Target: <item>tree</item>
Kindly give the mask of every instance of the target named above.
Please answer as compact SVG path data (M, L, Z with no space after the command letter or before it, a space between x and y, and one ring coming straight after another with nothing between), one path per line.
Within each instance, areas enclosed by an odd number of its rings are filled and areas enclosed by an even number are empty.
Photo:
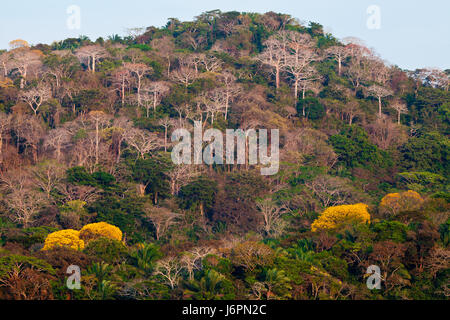
M75 230L69 229L65 229L67 230L62 230L51 233L46 237L45 241L44 246L41 250L48 250L57 247L65 247L70 248L76 250L82 250L84 247L84 242L79 236L80 232Z
M42 52L38 50L31 50L26 47L20 47L10 51L10 68L15 72L19 74L21 78L20 83L20 89L24 89L27 77L31 73L36 73L40 68L42 63L41 60Z
M143 90L151 94L151 100L153 107L154 112L156 112L156 107L160 104L163 97L169 90L169 87L163 82L152 82ZM147 106L147 117L149 117L149 109Z
M180 164L182 165L177 165L172 168L167 174L169 178L170 182L170 189L172 195L178 195L180 188L186 185L192 181L192 179L201 173L197 171L190 165L186 165Z
M89 117L94 121L95 127L95 164L97 165L99 161L99 150L100 134L99 136L100 130L100 126L102 126L109 122L110 118L110 116L106 114L102 111L94 111L96 110L89 112Z
M48 101L51 97L51 91L50 87L43 83L40 83L37 87L33 87L30 89L26 91L21 92L20 97L20 99L27 103L33 111L36 116L37 112L40 107L44 102Z
M121 101L122 106L124 106L125 100L125 91L127 87L129 87L131 80L131 74L130 70L124 67L118 68L120 69L115 70L113 74L112 75L112 80L113 84L120 93Z
M311 225L311 231L316 232L322 230L335 230L346 226L355 223L365 223L370 221L370 215L368 212L368 206L362 203L351 205L345 205L333 206L328 208L323 212L320 215Z
M47 196L48 201L50 199L51 193L62 181L65 175L65 168L57 163L53 161L45 161L40 164L35 168L33 170L34 181L37 186L44 191Z
M410 277L400 260L404 257L406 247L402 244L391 241L385 241L381 242L378 242L373 245L373 252L369 256L369 260L371 264L379 265L381 272L381 281L384 281L386 291L390 291L397 287L403 287L409 284L408 280L401 277L406 273L408 277Z
M146 130L135 128L131 128L125 132L124 135L125 140L128 145L136 150L137 154L137 158L144 159L145 155L150 152L157 149L161 146L159 139L155 134L150 132Z
M352 196L353 190L350 189L345 179L338 177L334 177L327 175L319 175L319 176L310 181L306 181L305 184L307 187L311 189L314 194L320 201L325 208L330 206L334 206L343 204L349 200Z
M283 214L287 212L287 207L284 205L279 205L271 199L268 198L256 201L256 205L263 217L264 225L262 228L264 232L267 236L275 236L281 235L286 224L282 217Z
M183 254L181 260L184 266L187 270L189 275L189 280L193 280L194 276L194 270L202 270L202 260L209 255L213 254L217 251L211 247L203 246L201 247L195 247L191 249Z
M161 55L167 59L167 76L168 78L170 74L171 64L171 54L172 56L174 49L175 51L175 45L170 37L166 36L161 37L163 38L153 39L151 44L153 48L156 48Z
M240 266L246 269L251 272L255 270L259 266L263 267L266 266L270 266L273 262L274 257L274 253L272 249L265 244L253 241L246 241L236 245L231 251L231 260L236 266Z
M92 71L94 74L96 70L96 64L100 59L105 57L107 56L107 52L104 48L99 45L89 45L83 47L77 51L76 55L78 56L81 61L87 61L88 70Z
M283 67L287 72L291 74L294 87L294 97L296 102L298 98L298 94L299 86L302 87L303 94L302 97L304 100L305 96L305 92L308 88L311 82L319 79L317 72L310 64L315 61L319 60L319 56L311 49L305 49L294 53L294 55L289 55L286 59L285 63Z
M402 211L411 211L420 209L424 202L423 198L416 192L411 190L407 190L409 191L398 193L390 193L383 197L380 203L379 209L381 213L389 215L395 215Z
M171 227L177 225L181 216L181 215L170 211L168 208L161 207L146 206L144 210L146 218L150 220L153 225L155 229L155 234L156 240L160 240L167 232Z
M325 52L327 56L332 57L338 62L338 75L341 76L342 72L342 63L346 58L350 56L350 54L349 49L344 46L333 46L329 48L325 50Z
M376 97L378 100L379 109L378 116L381 117L382 115L382 101L381 99L385 97L390 96L393 94L392 90L386 88L378 85L371 85L367 90L368 95L371 96Z
M132 178L139 183L139 194L143 196L145 191L153 194L154 205L158 203L159 195L166 195L168 191L167 173L171 168L172 162L164 155L159 154L147 159L137 159L135 163L131 168L132 172Z
M179 197L183 200L185 207L190 208L197 204L200 210L200 215L203 217L208 210L212 208L214 201L215 194L217 193L217 186L216 182L209 179L205 177L199 177L194 180L188 184L180 188Z
M179 83L185 86L185 88L186 88L193 83L193 81L198 77L197 72L193 69L191 65L186 58L179 59L179 67L175 70L171 72L170 77L171 80Z
M183 270L182 266L179 261L176 257L168 257L158 261L156 265L154 275L161 276L165 283L169 285L172 290L178 285L181 275L182 270Z
M286 52L286 43L285 38L280 35L281 34L277 34L270 37L263 44L265 48L263 52L256 57L261 63L270 67L274 70L275 75L275 79L276 89L278 89L280 85L280 73L282 69L285 64Z
M407 108L406 104L398 101L391 105L391 107L397 111L397 122L400 126L400 120L401 114L404 114L408 112L408 108Z
M69 145L71 142L72 135L68 129L64 127L61 127L50 131L47 135L45 139L45 143L47 147L54 148L54 149L56 153L56 158L57 162L60 162L62 153L61 151L63 147Z
M236 81L236 77L231 73L227 71L226 71L219 74L219 78L222 83L224 86L224 98L225 108L224 119L227 120L228 118L228 113L230 104L236 97L236 95L240 93L241 89L235 82Z
M99 238L103 237L114 240L122 241L123 235L122 231L117 227L108 223L104 222L99 222L97 223L93 223L85 225L79 232L79 236L86 244L93 240L99 239Z
M165 116L158 121L158 124L164 128L164 151L167 152L167 146L168 130L172 125L172 119L171 119L167 116Z
M135 75L137 82L136 89L137 87L137 98L138 106L141 106L141 90L143 78L149 73L152 72L152 68L142 63L125 63L124 67L131 72L131 73Z
M29 227L34 220L36 215L43 207L45 203L45 200L41 193L33 190L20 188L22 189L13 190L9 195L7 195L5 200L9 207L13 212L12 219L17 222L21 223L25 227Z

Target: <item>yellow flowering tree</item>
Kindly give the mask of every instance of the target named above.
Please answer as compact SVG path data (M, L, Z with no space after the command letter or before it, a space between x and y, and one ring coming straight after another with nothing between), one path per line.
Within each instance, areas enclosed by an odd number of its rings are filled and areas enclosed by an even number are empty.
M411 190L407 190L409 191L398 193L390 193L383 197L380 203L379 207L381 214L387 214L394 215L402 211L410 211L419 209L422 205L424 201L420 194Z
M339 227L354 223L364 223L370 221L370 215L368 211L368 205L361 203L350 205L342 205L330 207L325 210L311 225L311 230L314 232L322 230L331 230L338 229Z
M67 230L62 230L51 233L47 236L42 250L47 250L56 247L64 247L71 248L77 250L82 250L84 247L84 241L79 237L80 233L79 231L71 229L65 229Z
M87 242L91 240L97 239L101 237L105 237L111 239L121 241L122 239L122 231L117 227L112 225L105 222L100 222L98 223L94 223L85 225L80 231L80 238Z

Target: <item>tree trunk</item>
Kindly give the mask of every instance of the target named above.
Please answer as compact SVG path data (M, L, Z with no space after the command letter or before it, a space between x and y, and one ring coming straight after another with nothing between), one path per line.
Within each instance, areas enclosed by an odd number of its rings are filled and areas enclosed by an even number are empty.
M379 107L379 116L380 118L382 114L382 110L381 97L378 97Z
M278 67L276 67L276 89L279 89L280 79L280 68Z
M342 63L341 58L338 58L338 75L341 76L341 71Z

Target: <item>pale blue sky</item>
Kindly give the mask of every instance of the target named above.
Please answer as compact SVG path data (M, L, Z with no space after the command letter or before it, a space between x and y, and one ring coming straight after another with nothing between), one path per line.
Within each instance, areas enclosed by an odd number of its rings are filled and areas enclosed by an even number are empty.
M181 20L192 20L194 16L208 10L219 9L223 11L267 12L272 11L290 14L303 21L312 21L320 23L337 37L355 36L364 40L368 46L373 48L386 60L403 68L412 69L423 67L438 67L444 69L450 68L450 1L440 0L281 0L160 0L28 0L0 0L0 48L6 49L10 40L21 38L33 44L40 43L49 43L69 37L76 37L81 34L89 36L93 40L100 36L106 37L116 33L124 36L126 28L132 27L163 26L169 17L175 17ZM66 10L71 5L78 5L81 9L81 30L69 30L66 25L67 15ZM368 16L366 10L371 5L378 5L381 10L381 30L372 30L367 28L366 23Z

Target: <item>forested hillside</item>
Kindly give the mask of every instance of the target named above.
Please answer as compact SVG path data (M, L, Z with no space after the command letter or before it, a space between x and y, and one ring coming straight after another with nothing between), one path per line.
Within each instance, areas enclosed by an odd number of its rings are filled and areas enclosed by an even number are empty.
M389 64L357 38L337 39L316 22L303 25L289 15L270 12L264 14L214 11L201 14L189 23L170 18L165 28L149 27L126 37L115 35L95 40L82 36L48 44L31 45L21 38L10 42L10 49L0 53L0 299L446 299L450 296L449 247L450 105L449 70L424 69L404 70ZM182 128L193 131L195 121L200 121L203 129L278 129L280 134L279 172L275 175L261 176L260 165L174 164L171 157L173 131ZM81 267L81 288L71 290L66 284L70 264ZM371 265L380 267L381 289L369 289L366 283Z

